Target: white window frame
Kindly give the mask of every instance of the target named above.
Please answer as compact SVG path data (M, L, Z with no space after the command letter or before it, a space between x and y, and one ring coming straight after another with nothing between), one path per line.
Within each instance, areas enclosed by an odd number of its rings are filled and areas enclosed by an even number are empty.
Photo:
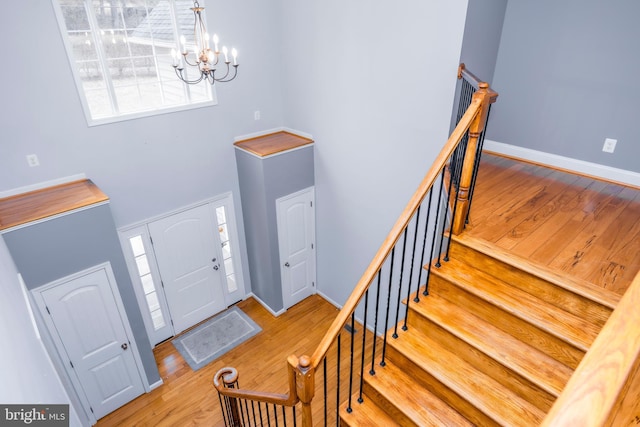
M150 234L146 223L119 231L120 242L132 282L137 301L142 315L143 320L152 348L157 344L175 335L168 306L166 300L160 275L150 238ZM141 236L150 270L150 273L153 280L165 324L165 326L156 330L150 313L135 259L130 243L130 239L137 236Z
M72 45L67 33L67 29L62 10L58 0L51 0L54 8L62 38L64 43L68 59L88 126L93 126L135 119L169 113L176 112L217 105L217 96L215 86L205 83L201 83L208 87L210 99L205 101L190 101L188 84L184 83L187 96L187 104L167 107L161 107L148 110L126 113L114 112L110 117L93 118L89 106L83 87L83 83L75 62ZM115 94L113 86L110 82L112 78L103 69L103 73L106 85L106 89L109 95L109 101L113 106L115 98ZM89 21L93 31L97 31L97 29L92 27L96 24L95 16L92 15L91 8L85 7L88 14ZM103 65L105 58L101 48L96 48L101 65ZM175 15L175 5L174 0L168 0L170 4ZM92 0L84 0L85 4ZM199 1L204 6L204 0ZM180 32L176 27L175 31ZM206 14L204 18L206 22Z

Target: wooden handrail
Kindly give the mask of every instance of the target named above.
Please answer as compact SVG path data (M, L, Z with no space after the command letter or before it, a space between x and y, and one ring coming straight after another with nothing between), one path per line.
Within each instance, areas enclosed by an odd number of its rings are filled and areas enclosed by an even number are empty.
M587 427L640 425L640 308L640 272L635 278L572 376L543 422L542 426L576 426Z
M299 358L294 355L288 357L289 394L276 394L236 388L225 388L218 379L213 381L219 394L235 399L244 399L286 406L292 406L301 401L302 407L302 427L312 427L311 404L315 389L314 382L315 372L325 357L329 349L363 297L390 253L426 196L431 189L465 135L469 132L473 137L484 129L489 103L496 101L497 93L491 90L487 84L483 83L473 96L469 106L405 208L378 250L374 257L311 357L304 355ZM216 373L216 379L221 378L227 368ZM468 167L474 167L472 163Z
M338 335L363 297L384 262L429 190L437 179L447 162L476 117L482 110L483 96L474 94L471 104L461 119L408 203L357 284L355 288L311 357L312 367L317 368L324 358L330 346L336 339Z

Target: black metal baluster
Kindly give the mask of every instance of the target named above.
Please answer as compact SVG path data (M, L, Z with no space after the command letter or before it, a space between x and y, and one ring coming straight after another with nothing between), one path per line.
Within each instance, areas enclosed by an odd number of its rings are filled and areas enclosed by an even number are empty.
M284 422L284 427L287 427L286 414L286 407L284 406L282 406L282 414Z
M454 205L451 218L451 224L449 233L449 237L447 243L446 253L444 259L447 263L449 260L449 253L451 242L452 232L458 205L458 199L462 173L464 166L464 160L463 160L460 169L456 172L457 180L456 178L457 183L455 185L455 196ZM449 206L449 203L451 191L451 186L453 182L453 179L451 179L449 185L449 197L447 201L447 206ZM463 152L463 159L466 157L467 145ZM443 230L443 238L444 236L444 228Z
M270 418L270 414L269 407L268 403L265 403L266 415L267 422L267 426L270 427L271 425Z
M336 388L336 426L339 427L340 419L339 415L340 393L340 372L341 350L341 334L338 334L337 339L337 356L336 379L337 383Z
M323 372L324 394L324 427L327 427L327 417L328 413L327 400L327 359L326 355L323 361Z
M244 399L243 398L244 402L244 410L246 414L247 425L250 425L250 417L248 404L248 400Z
M254 426L257 426L256 418L255 407L254 401L251 402L251 403L253 419L254 423Z
M398 329L399 319L400 305L402 293L402 287L405 261L406 245L407 239L408 223L404 230L403 245L401 261L398 292L395 321L394 332L392 336L396 340L398 337L397 331Z
M274 416L275 423L276 427L279 425L278 418L278 413L276 404L273 404Z
M468 209L466 218L465 225L468 224L472 201L476 183L479 168L481 159L484 142L485 138L485 134L488 123L491 110L491 104L489 104L487 115L484 128L481 134L479 139L475 162L471 188L470 188Z
M377 336L378 313L379 311L379 302L381 283L381 276L382 268L378 272L377 289L376 298L375 313L374 328L372 354L371 364L371 368L369 372L370 375L375 375L375 368L374 370Z
M261 402L257 402L258 409L259 413L260 425L262 426L264 425L263 420L262 412L261 407Z
M369 288L365 293L364 317L363 326L363 335L361 353L360 384L358 402L361 403L363 402L363 382L364 376L365 358L366 336L366 330L368 310L368 306ZM374 338L375 341L375 335Z
M411 301L410 297L413 281L413 277L415 257L419 224L421 208L424 201L424 199L417 209L415 217L415 228L414 233L413 246L411 254L411 263L409 280L407 290L405 313L404 323L401 329L405 331L408 329L407 324L409 306ZM418 287L419 285L419 279L418 281ZM420 271L422 268L420 266Z
M429 191L429 195L427 209L427 214L425 222L423 239L422 243L422 247L420 259L420 267L418 281L418 289L416 289L416 295L414 299L416 303L420 302L420 296L419 287L421 282L422 276L424 269L424 262L427 236L429 232L429 223L431 215L432 198L433 192L433 187ZM427 277L425 283L425 291L424 296L428 295L429 276L427 273ZM432 260L433 245L434 243L432 242L431 256L428 262L430 267ZM435 226L432 234L435 236ZM437 224L437 211L436 214L436 220L435 224Z
M349 384L348 401L347 412L350 413L352 412L352 406L351 408L352 400L353 377L354 373L354 353L355 331L356 333L355 326L355 312L351 314L351 328L350 351L350 365Z
M297 427L296 409L296 407L295 406L292 407L293 417L293 421L294 427ZM326 413L325 415L325 426L326 424Z
M389 279L389 288L388 292L387 301L384 332L383 345L380 366L386 366L385 355L386 355L387 337L388 325L389 317L392 286L393 273L395 252L395 245L391 252L390 268Z
M225 426L229 426L227 419L227 415L225 407L227 405L223 404L223 397L219 392L218 394L219 399L222 415L223 413L223 419ZM225 399L226 401L226 397L225 395Z
M246 404L246 399L242 399L242 400L241 402L240 400L235 401L239 409L240 417L242 421L242 424L243 426L247 424L245 418L245 414L244 414L242 402L243 400L245 404Z
M434 238L436 235L435 231L438 229L438 221L440 217L440 212L442 208L441 202L444 183L445 173L445 168L443 168L441 174L440 188L439 190L438 199L436 220L434 230ZM441 243L438 250L438 257L436 267L441 267L441 253L442 243ZM446 224L446 208L445 210L445 217L443 220L443 229ZM448 205L447 208L448 210Z

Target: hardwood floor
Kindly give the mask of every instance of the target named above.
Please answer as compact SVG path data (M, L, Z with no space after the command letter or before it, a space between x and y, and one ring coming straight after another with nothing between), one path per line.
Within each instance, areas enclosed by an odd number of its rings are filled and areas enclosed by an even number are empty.
M590 282L621 295L640 268L640 190L570 174L485 153L478 179L467 234L490 242L521 257L548 267L559 273ZM262 332L197 372L193 372L170 342L159 345L154 351L163 385L99 420L98 427L117 426L153 426L222 425L222 416L217 394L212 385L213 374L226 365L238 369L240 387L277 393L287 392L286 359L290 354L311 354L339 310L319 296L312 296L278 317L273 316L251 297L237 305L263 328ZM322 372L316 373L316 397L313 406L314 415L323 410ZM328 388L331 392L337 388L334 362L328 362ZM349 394L347 379L340 382L340 399L344 400ZM349 340L344 338L341 347L343 354L349 354ZM363 328L357 324L356 342L361 342ZM329 424L335 424L335 418L330 414ZM359 351L356 347L355 361L359 360ZM341 373L348 369L346 362L341 368ZM333 347L330 352L333 358L337 349ZM367 347L373 342L368 334Z
M640 190L590 178L484 153L472 204L470 221L466 231L472 236L486 240L517 255L548 267L558 273L589 282L619 294L623 293L640 269Z
M319 296L313 295L276 318L251 297L237 305L262 328L262 332L229 352L217 360L194 373L170 341L161 344L153 349L163 385L149 393L145 394L98 421L97 427L120 426L224 426L217 393L212 384L212 378L219 369L226 366L235 367L239 373L239 384L243 388L276 393L287 393L287 379L286 360L289 355L311 354L338 313L335 307ZM316 396L321 397L313 403L314 418L321 419L318 412L323 411L323 389L322 372L316 373ZM336 390L335 361L328 360L328 390ZM342 380L340 387L342 397L348 396L348 381ZM344 338L341 347L343 354L348 354L350 341ZM363 329L357 324L356 342L361 343ZM347 378L348 366L341 366L342 378ZM360 360L360 351L356 349L355 360ZM367 333L368 348L371 344L371 334ZM332 348L328 354L333 355L336 349ZM331 406L335 409L335 402L329 402ZM329 419L335 421L334 413Z

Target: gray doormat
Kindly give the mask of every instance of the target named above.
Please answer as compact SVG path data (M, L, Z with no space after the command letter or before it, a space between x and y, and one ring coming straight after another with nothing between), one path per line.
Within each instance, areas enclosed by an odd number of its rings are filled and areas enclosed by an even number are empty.
M194 371L196 371L258 333L262 330L250 317L237 307L232 307L190 331L173 339L173 344Z

